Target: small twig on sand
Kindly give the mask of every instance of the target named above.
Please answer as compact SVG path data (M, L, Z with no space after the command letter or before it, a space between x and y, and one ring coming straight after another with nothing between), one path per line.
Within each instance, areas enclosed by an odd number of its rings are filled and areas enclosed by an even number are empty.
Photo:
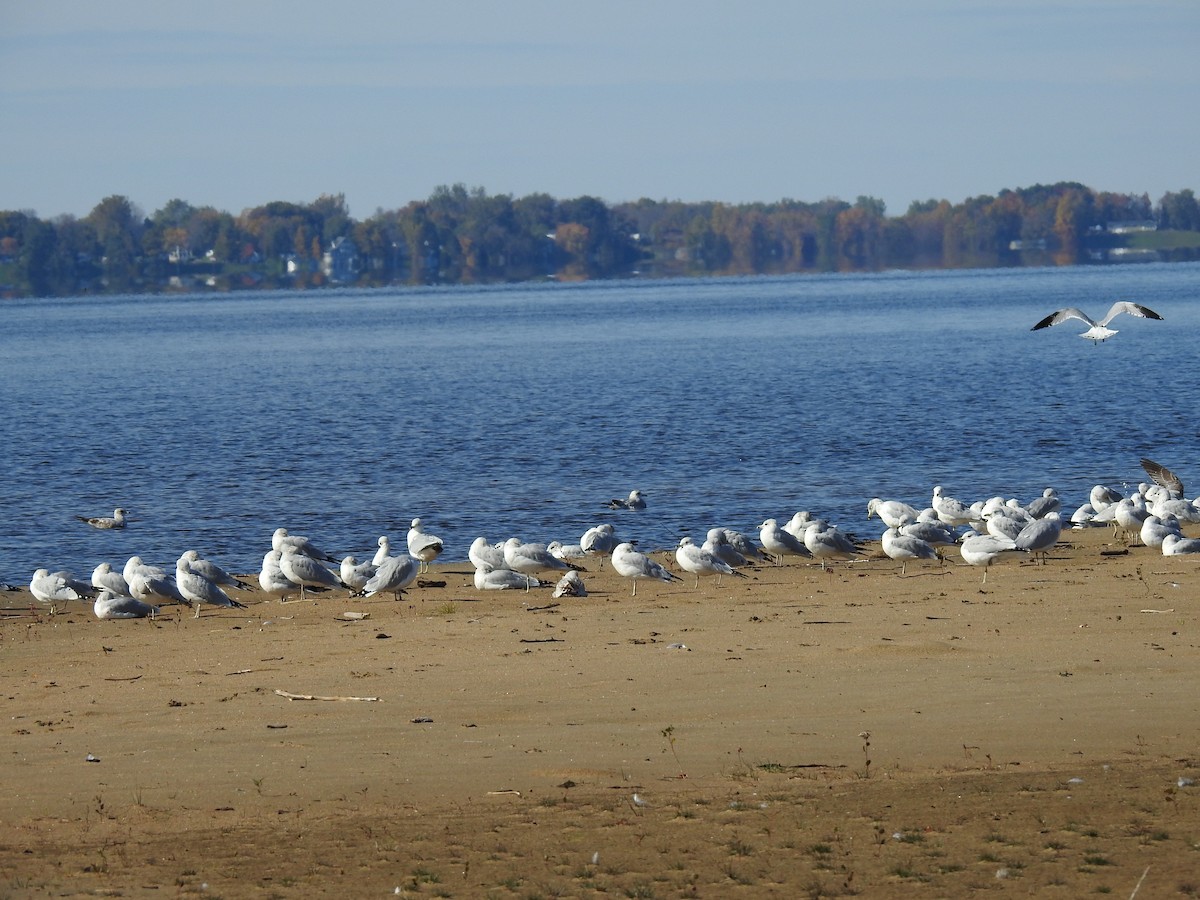
M1150 866L1147 866L1130 896L1130 900L1134 900L1139 890L1149 871Z
M350 701L379 702L381 698L375 697L335 696L322 696L290 693L282 690L276 689L273 693L291 700L330 701Z

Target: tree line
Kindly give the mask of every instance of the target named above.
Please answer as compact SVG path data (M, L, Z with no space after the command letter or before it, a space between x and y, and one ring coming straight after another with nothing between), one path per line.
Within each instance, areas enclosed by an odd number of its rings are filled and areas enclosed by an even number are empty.
M620 277L637 274L672 276L1027 265L1067 265L1096 260L1129 244L1131 232L1171 232L1177 239L1156 242L1169 259L1200 259L1200 205L1191 189L1165 193L1155 204L1146 194L1098 192L1075 182L1059 182L971 198L958 204L936 199L912 203L904 215L888 216L883 202L872 197L738 204L649 200L610 204L590 196L561 200L542 193L518 198L460 185L440 186L426 199L355 221L342 195L323 195L309 203L274 201L236 215L176 198L148 216L124 195L108 196L85 217L61 216L47 221L28 211L0 211L0 288L9 296L150 291L207 284L217 287L303 287L350 281L365 286L399 283L483 283L553 277L572 279Z

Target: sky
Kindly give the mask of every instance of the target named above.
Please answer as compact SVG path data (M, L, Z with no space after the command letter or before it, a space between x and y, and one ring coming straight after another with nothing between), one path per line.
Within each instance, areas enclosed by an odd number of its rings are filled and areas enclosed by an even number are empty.
M459 183L494 194L598 197L609 204L640 199L729 202L878 198L897 216L915 201L967 198L1066 179L1100 190L1150 195L1200 187L1200 120L1195 93L1200 67L1200 4L1194 0L657 0L506 0L348 0L340 5L308 0L104 0L0 0L0 209L84 216L105 196L123 194L149 215L174 198L235 213L276 199L306 203L323 194L342 194L358 219L428 197L439 186Z

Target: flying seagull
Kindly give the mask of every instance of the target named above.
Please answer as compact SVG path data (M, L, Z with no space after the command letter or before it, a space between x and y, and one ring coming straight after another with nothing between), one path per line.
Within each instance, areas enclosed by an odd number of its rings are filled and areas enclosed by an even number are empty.
M1078 319L1086 323L1089 327L1087 331L1080 333L1081 337L1089 339L1096 343L1103 341L1118 333L1116 329L1111 329L1106 326L1117 316L1124 313L1143 318L1161 320L1162 316L1145 306L1128 301L1118 301L1112 305L1105 316L1098 323L1077 308L1064 308L1056 311L1033 326L1032 330L1040 330L1073 319Z

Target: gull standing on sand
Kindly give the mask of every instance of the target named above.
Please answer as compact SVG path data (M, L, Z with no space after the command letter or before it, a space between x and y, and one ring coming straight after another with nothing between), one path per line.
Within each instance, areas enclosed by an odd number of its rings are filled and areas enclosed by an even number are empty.
M199 618L204 604L229 608L246 608L243 604L231 598L218 586L202 575L191 572L190 561L185 555L178 558L175 579L176 585L180 593L195 609L195 618Z
M259 583L262 590L270 595L278 595L280 602L286 602L287 596L300 588L299 584L292 581L282 572L280 562L282 554L278 550L272 549L265 554L259 576Z
M750 562L747 558L730 544L724 528L710 528L706 535L706 539L702 546L703 550L714 555L727 565L735 569L749 566Z
M382 564L385 560L391 556L390 547L390 541L387 535L381 535L378 539L378 548L371 562L377 567Z
M632 543L622 542L615 547L612 554L613 569L620 575L631 580L633 585L632 596L636 596L636 583L639 578L652 578L666 582L682 580L660 564L652 560L648 556L633 549Z
M126 619L152 617L159 612L159 608L129 596L121 596L105 590L96 599L93 608L93 612L97 619Z
M577 570L581 567L567 561L558 559L550 553L544 545L533 543L523 543L518 537L511 537L504 544L504 563L510 570L533 576L544 571L565 571L569 569Z
M179 591L173 575L155 573L163 571L152 566L144 566L133 569L127 580L132 597L149 605L160 606L167 603L177 604L186 606L191 605Z
M814 557L820 560L824 572L827 559L852 559L863 556L861 552L847 535L835 526L828 526L820 520L813 520L804 531L804 545Z
M1034 519L1042 518L1050 512L1059 512L1061 508L1061 501L1054 488L1048 488L1044 490L1042 495L1025 506L1026 512Z
M69 572L61 571L50 573L46 568L39 568L34 573L28 588L35 599L41 603L49 605L51 615L55 615L56 609L55 604L92 597L95 593L92 586L77 580Z
M882 535L882 548L885 554L892 560L898 560L902 562L901 576L906 573L906 562L911 559L940 559L934 546L921 538L901 533L894 528L889 527Z
M237 578L215 563L200 556L199 552L193 549L186 551L183 555L188 558L190 569L193 573L201 575L220 587L233 587L239 590L251 590L251 585Z
M599 558L600 567L602 570L604 557L610 555L618 542L615 536L615 529L611 524L606 523L591 527L585 531L580 540L580 547L587 556Z
M1052 512L1040 519L1036 519L1025 526L1014 540L1017 549L1032 553L1035 559L1040 555L1043 565L1047 560L1049 551L1056 544L1060 537L1062 524L1058 512Z
M287 547L281 554L279 562L282 573L291 581L300 586L301 600L306 600L306 589L310 587L326 589L337 587L346 587L337 575L315 559Z
M696 583L695 587L699 587L701 577L717 576L719 582L722 575L732 575L744 578L748 576L738 571L715 554L696 544L690 536L685 536L680 539L675 555L678 565L684 570L696 575Z
M437 537L424 532L420 518L414 518L411 522L411 526L407 534L407 542L409 550L409 555L419 561L419 571L427 572L430 562L443 552L443 541Z
M477 569L487 567L494 569L501 569L508 568L504 558L503 543L495 544L490 543L485 537L479 536L472 543L468 551L469 560Z
M1119 332L1106 326L1117 316L1126 313L1136 317L1158 320L1162 320L1162 316L1143 305L1128 301L1118 301L1112 305L1104 317L1097 322L1078 309L1073 307L1060 309L1049 315L1033 326L1030 330L1040 330L1073 319L1078 319L1089 326L1088 330L1079 334L1080 337L1092 340L1095 344L1104 341Z
M354 593L360 592L368 581L375 573L378 567L373 561L366 561L359 564L354 556L349 555L344 557L340 565L340 576L342 583Z
M647 506L645 498L641 491L635 489L630 492L627 498L623 499L612 499L607 504L609 509L644 510Z
M296 535L289 535L287 529L281 527L274 531L272 539L272 548L282 553L289 548L295 552L311 558L328 562L338 562L335 558L324 552L315 546L308 537Z
M566 561L571 561L585 559L587 555L583 550L581 544L564 544L560 541L555 540L547 544L547 549L552 555L561 560Z
M784 556L796 556L811 558L812 554L802 541L780 527L777 520L772 517L763 522L760 528L759 537L765 551L773 557L776 566L782 566Z
M97 529L103 530L120 529L125 527L127 512L124 508L116 508L111 517L104 516L88 517L75 515L75 518Z
M362 588L363 597L370 597L383 592L392 592L395 599L399 600L404 588L413 582L418 575L419 561L406 554L402 556L389 557L379 567L375 574Z
M1006 538L986 534L968 537L959 545L960 553L964 561L973 566L982 566L984 570L982 583L986 585L987 571L994 559L1006 552L1018 552L1015 542Z
M99 591L107 591L117 596L131 596L129 584L122 574L114 571L110 563L102 561L93 571L91 577L91 585Z
M933 490L931 505L937 514L940 520L951 527L956 527L969 524L976 519L977 513L970 507L959 500L946 496L941 485L936 485Z
M867 515L868 521L873 515L877 515L886 526L892 528L900 528L905 517L913 521L918 521L920 512L910 505L901 501L893 500L883 500L879 498L872 498L867 505Z

